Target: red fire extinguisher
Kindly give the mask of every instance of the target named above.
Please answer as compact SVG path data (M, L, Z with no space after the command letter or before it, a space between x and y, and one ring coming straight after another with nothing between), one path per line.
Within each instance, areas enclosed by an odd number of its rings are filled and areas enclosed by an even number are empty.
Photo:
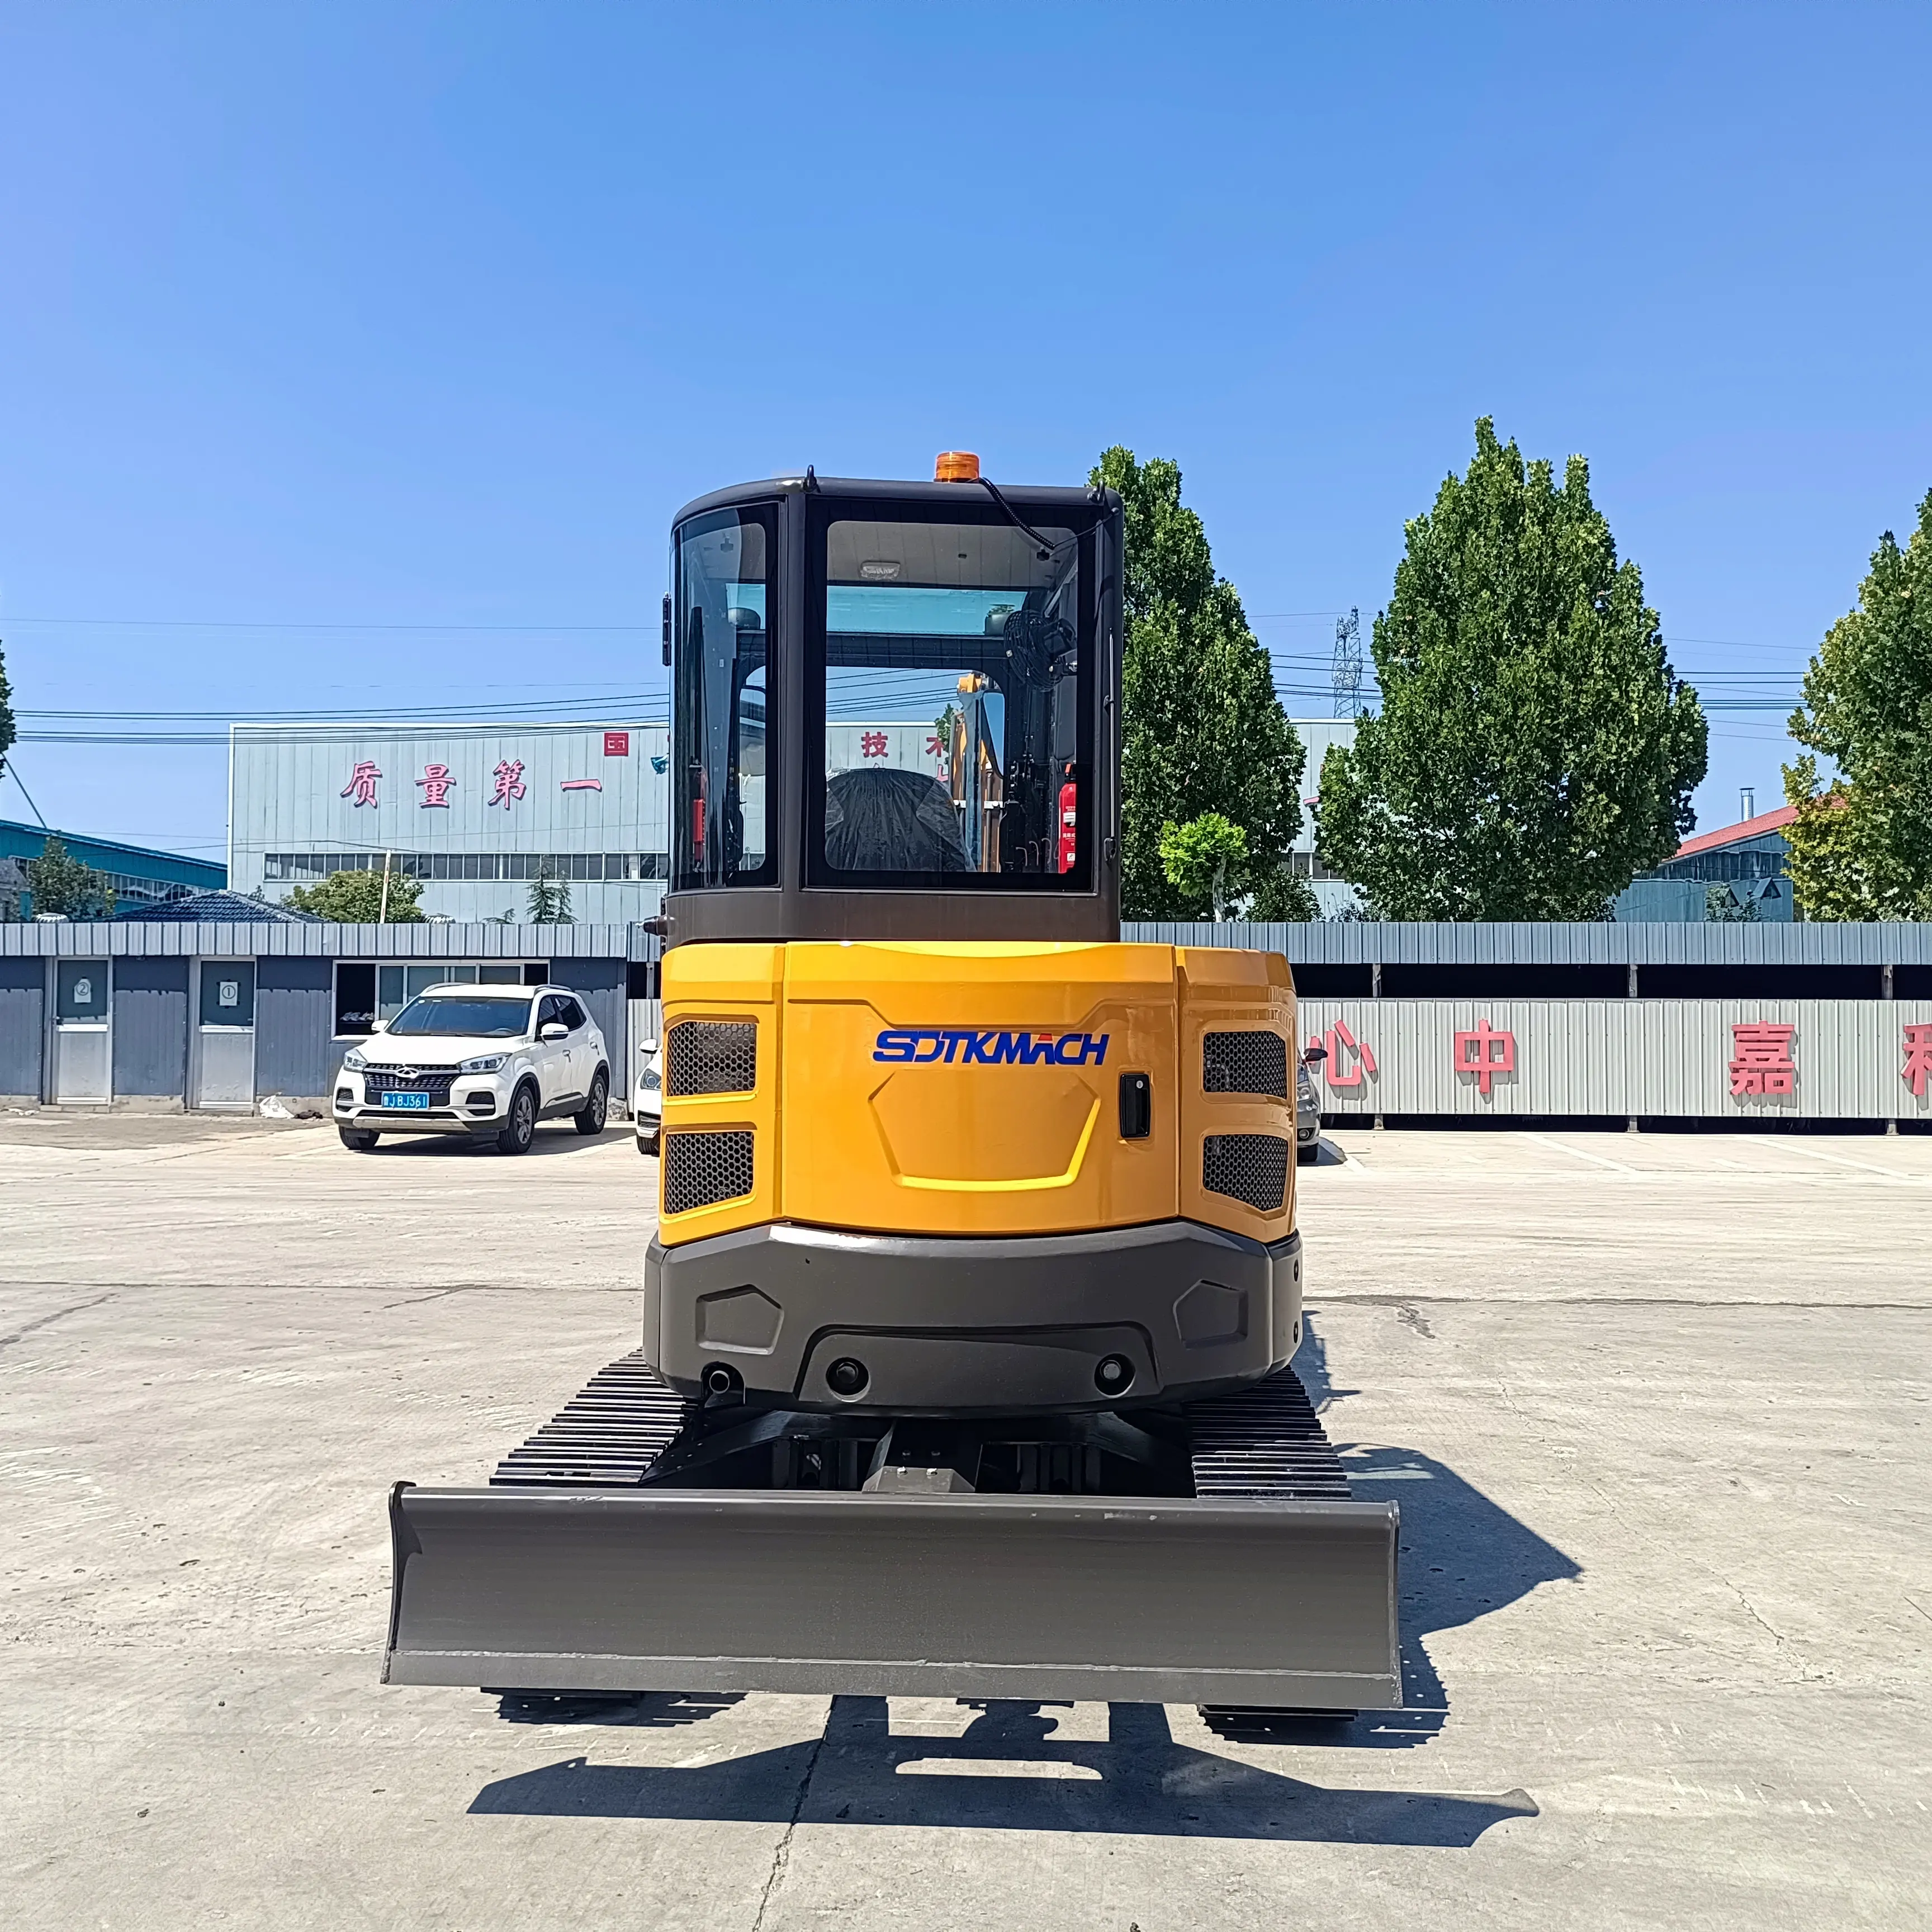
M1064 782L1059 792L1059 812L1058 871L1064 874L1073 870L1077 843L1077 786L1070 777Z

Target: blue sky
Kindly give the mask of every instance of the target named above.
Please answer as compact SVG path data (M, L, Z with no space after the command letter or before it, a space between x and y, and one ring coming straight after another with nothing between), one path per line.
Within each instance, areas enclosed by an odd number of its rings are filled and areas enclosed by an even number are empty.
M670 512L706 488L812 462L826 473L925 475L938 448L976 448L995 478L1076 481L1108 442L1172 456L1300 710L1321 715L1335 611L1385 602L1407 518L1468 457L1479 413L1534 455L1588 454L1597 497L1707 698L1769 695L1772 711L1717 710L1701 823L1728 823L1742 783L1777 802L1784 708L1823 628L1847 608L1881 530L1906 530L1932 480L1932 254L1925 232L1932 12L1919 8L858 6L0 6L0 631L19 710L230 714L543 704L594 718L662 688L653 632ZM14 756L42 812L73 829L218 853L226 826L223 747L23 742ZM23 718L25 730L208 732L180 718L117 725ZM29 816L10 778L0 816Z

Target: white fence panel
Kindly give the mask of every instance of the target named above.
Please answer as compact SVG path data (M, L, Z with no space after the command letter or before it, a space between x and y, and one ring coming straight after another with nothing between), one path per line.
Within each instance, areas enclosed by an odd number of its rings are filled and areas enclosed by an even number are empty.
M1303 1000L1299 1005L1302 1040L1326 1045L1330 1057L1314 1071L1329 1112L1491 1117L1553 1115L1932 1120L1932 1000Z

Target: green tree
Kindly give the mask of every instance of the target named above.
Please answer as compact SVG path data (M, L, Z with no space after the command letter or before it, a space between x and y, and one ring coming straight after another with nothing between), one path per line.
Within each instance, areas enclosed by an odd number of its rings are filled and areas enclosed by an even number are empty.
M16 738L16 723L10 704L10 688L6 675L4 652L0 652L0 775L4 775L8 755Z
M62 914L74 920L112 917L116 896L105 875L70 856L58 835L48 834L40 856L25 861L21 868L32 896L32 908L34 914Z
M1918 526L1902 551L1892 532L1886 531L1861 586L1858 608L1833 624L1806 671L1801 704L1789 722L1792 736L1810 750L1784 769L1786 796L1798 815L1786 831L1794 889L1800 908L1808 920L1932 920L1932 492L1919 505ZM1822 788L1816 753L1837 766L1837 779Z
M1618 562L1610 525L1591 499L1587 461L1573 455L1559 487L1546 460L1526 464L1515 443L1500 445L1486 417L1476 424L1476 454L1466 476L1446 478L1430 511L1409 522L1388 608L1375 620L1372 649L1382 693L1381 715L1360 718L1354 746L1330 749L1321 774L1318 839L1324 862L1357 884L1378 916L1400 920L1598 919L1635 874L1669 858L1693 822L1689 796L1707 769L1707 726L1695 692L1674 675L1634 562Z
M541 859L528 892L527 921L533 924L566 923L573 921L568 881L559 873L549 858Z
M1208 812L1180 826L1170 819L1162 824L1157 848L1168 883L1185 899L1195 902L1204 896L1209 899L1216 921L1226 918L1230 879L1239 879L1246 868L1249 843L1245 832L1217 812Z
M290 908L334 922L356 923L423 923L425 917L419 906L423 881L393 868L388 874L386 904L383 874L379 868L336 871L313 887L293 887L284 902Z
M1117 489L1125 505L1122 868L1124 911L1129 918L1200 917L1210 910L1208 882L1188 872L1194 889L1184 890L1170 878L1160 850L1164 826L1189 826L1214 813L1244 833L1246 853L1232 891L1252 898L1257 917L1310 916L1312 896L1286 872L1286 855L1300 824L1300 787L1306 754L1275 693L1268 657L1252 634L1234 586L1216 575L1199 515L1181 504L1179 466L1166 458L1138 463L1132 452L1118 446L1105 452L1090 481Z

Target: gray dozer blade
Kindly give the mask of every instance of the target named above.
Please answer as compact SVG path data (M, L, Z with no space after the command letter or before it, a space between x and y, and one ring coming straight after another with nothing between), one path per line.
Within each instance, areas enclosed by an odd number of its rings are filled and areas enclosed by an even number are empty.
M791 1491L436 1490L398 1484L390 1498L394 1572L385 1682L552 1690L725 1690L1211 1703L1327 1709L1397 1707L1401 1702L1395 1595L1397 1508L1389 1503L1226 1499L1148 1500L984 1493L917 1496Z

